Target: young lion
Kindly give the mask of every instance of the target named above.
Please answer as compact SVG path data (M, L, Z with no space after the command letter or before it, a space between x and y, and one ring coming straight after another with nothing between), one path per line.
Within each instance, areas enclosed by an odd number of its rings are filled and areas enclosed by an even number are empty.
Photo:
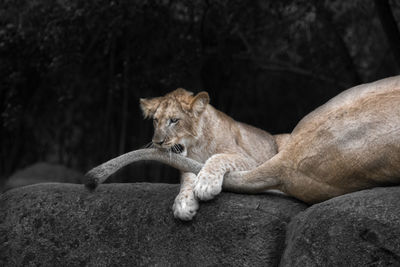
M262 130L234 120L222 112L215 109L209 103L209 96L207 92L200 92L195 96L189 91L180 88L163 96L149 99L140 99L140 105L145 118L153 118L154 128L153 143L157 148L174 152L203 163L203 167L196 177L195 173L183 172L181 176L181 189L174 202L173 208L174 216L183 220L191 220L199 207L198 200L209 200L221 192L224 174L228 172L248 170L256 167L269 159L277 153L277 145L272 135Z
M155 139L159 146L182 152L188 157L177 154L167 153L160 149L142 149L129 152L95 167L86 174L86 187L93 189L122 167L141 160L156 160L167 164L186 172L198 173L198 177L188 174L183 175L182 189L174 204L174 213L178 218L189 219L193 217L197 207L196 196L202 199L208 199L221 190L221 180L224 173L223 189L229 191L254 194L263 192L270 189L276 189L310 204L316 203L351 192L379 186L398 185L400 181L400 76L396 76L353 87L341 93L303 118L290 134L274 135L276 145L269 134L249 126L236 122L207 104L209 100L207 93L201 93L194 97L190 93L180 89L164 97L151 100L142 100L145 115L152 116L157 120ZM278 153L271 157L276 151L278 145ZM251 170L240 171L247 168ZM195 160L201 160L204 164Z

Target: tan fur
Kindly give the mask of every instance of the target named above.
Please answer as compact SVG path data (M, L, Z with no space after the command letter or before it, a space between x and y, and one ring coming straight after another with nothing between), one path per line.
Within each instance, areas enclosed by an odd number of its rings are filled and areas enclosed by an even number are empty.
M142 159L159 160L184 171L181 190L174 203L174 213L176 217L188 220L193 217L198 207L196 196L206 199L213 197L220 191L221 176L225 173L222 186L226 190L244 193L259 193L269 189L277 189L308 203L317 203L336 196L372 187L400 184L400 75L371 83L361 85L348 89L312 112L301 120L291 134L276 135L272 138L268 133L250 126L237 122L208 105L200 115L195 116L189 111L194 98L191 94L181 89L166 96L150 102L142 100L142 107L145 117L152 113L159 117L177 115L168 111L174 110L186 116L181 125L183 131L171 138L177 142L185 141L187 158L174 154L168 156L158 150L132 151L109 161L88 172L88 184L95 186L123 166ZM153 111L159 108L164 100L176 107L169 110L166 105L163 112ZM205 163L203 166L193 160ZM190 131L195 134L183 134Z
M168 150L179 144L184 146L183 155L205 164L197 176L186 173L182 175L182 187L173 207L175 216L181 219L188 220L192 219L198 207L197 199L208 200L220 193L224 176L227 172L249 170L263 163L277 153L277 146L273 138L269 133L243 123L237 122L228 116L209 105L209 97L207 92L201 92L195 96L190 92L183 89L178 89L164 96L150 99L141 99L140 103L145 117L152 117L154 121L154 128L153 143L161 149ZM176 124L171 122L177 120Z
M309 203L317 203L336 196L355 191L373 187L400 184L400 75L371 83L357 86L347 90L337 96L302 119L295 128L279 153L255 169L248 172L238 173L225 177L224 188L230 190L251 193L261 192L272 188L281 190L286 193Z
M278 147L278 152L281 151L286 144L287 143L289 142L290 138L290 134L276 134L278 135L273 135L273 136Z

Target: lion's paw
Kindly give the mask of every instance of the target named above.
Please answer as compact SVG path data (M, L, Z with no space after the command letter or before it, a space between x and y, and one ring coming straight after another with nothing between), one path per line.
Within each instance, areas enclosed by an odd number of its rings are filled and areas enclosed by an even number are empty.
M195 215L199 207L199 206L198 202L193 193L194 192L181 192L175 199L173 206L173 211L174 217L183 220L187 221L192 220L192 219Z
M223 177L220 177L217 175L201 171L200 172L199 174L198 174L194 188L194 193L197 197L199 199L205 201L213 199L214 197L220 193L222 189L222 185Z

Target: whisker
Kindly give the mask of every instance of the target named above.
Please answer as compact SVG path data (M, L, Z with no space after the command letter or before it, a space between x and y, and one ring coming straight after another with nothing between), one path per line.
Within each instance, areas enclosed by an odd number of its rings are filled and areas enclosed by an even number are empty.
M154 143L152 142L145 148L153 148L154 147Z
M173 147L174 152L179 152L179 149L177 144L174 144Z
M182 153L184 149L182 145L180 144L175 144L171 147L171 151L178 154Z
M143 148L141 149L153 148L154 147L154 143L152 142L150 142L148 143L140 148Z
M176 148L179 153L182 153L183 151L182 146L180 145L176 145Z

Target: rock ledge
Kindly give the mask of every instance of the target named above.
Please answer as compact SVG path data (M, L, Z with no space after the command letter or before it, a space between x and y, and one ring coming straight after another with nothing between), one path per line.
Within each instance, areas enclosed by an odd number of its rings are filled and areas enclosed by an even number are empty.
M202 204L196 218L191 222L182 222L173 218L171 207L174 199L179 190L179 185L155 184L113 184L101 185L95 192L90 192L81 185L52 183L32 185L8 191L0 196L0 266L7 266L118 266L169 265L180 266L203 265L273 266L279 263L284 245L286 226L294 215L305 209L306 205L292 198L274 194L256 195L241 195L230 193L223 193L216 200Z

